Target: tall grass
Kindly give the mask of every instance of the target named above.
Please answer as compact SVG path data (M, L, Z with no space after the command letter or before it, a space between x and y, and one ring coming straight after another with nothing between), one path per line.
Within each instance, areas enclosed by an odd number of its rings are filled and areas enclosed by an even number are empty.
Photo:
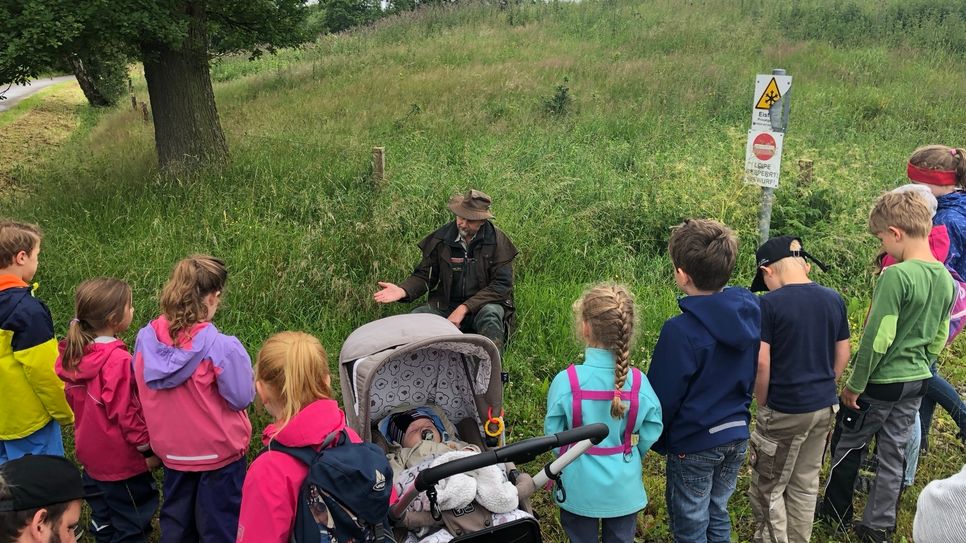
M39 281L61 333L70 317L72 288L93 274L122 276L135 287L136 323L144 323L157 312L156 296L174 261L193 251L217 254L230 262L229 286L216 322L226 332L238 335L252 353L271 332L296 328L319 335L334 361L346 335L364 322L410 309L403 305L380 307L370 300L376 281L404 279L418 258L415 242L450 217L444 205L449 194L474 187L493 195L496 222L521 249L515 267L519 325L503 361L512 379L506 391L509 439L541 434L547 381L582 353L572 331L571 303L589 282L624 281L636 292L641 317L634 363L645 369L662 322L678 310L665 249L669 227L690 216L714 217L732 226L742 239L735 284L751 282L760 192L740 181L755 75L782 66L795 79L772 234L800 234L810 251L834 266L814 278L846 295L856 336L871 292L869 265L877 244L864 228L867 211L875 195L904 181L904 160L917 145L930 142L961 143L966 111L966 78L951 8L922 16L912 32L897 33L910 11L897 2L763 2L611 0L576 4L512 4L503 9L483 4L432 7L392 17L355 32L324 37L311 46L252 61L222 57L212 69L220 114L232 149L232 165L181 178L162 177L156 171L151 128L124 109L108 114L39 167L27 167L22 178L26 192L1 200L2 214L40 222L46 230ZM925 481L957 472L963 459L948 418L938 417L932 453L921 464L920 483L903 496L899 532L909 537L916 495ZM661 460L651 455L645 462L651 505L643 540L667 541ZM739 540L751 537L745 473L731 507ZM388 180L378 189L370 181L369 153L375 145L386 147ZM548 540L563 538L544 497L536 502ZM798 184L796 163L805 157L816 163L813 182ZM559 112L548 113L546 105L566 80L569 99ZM962 384L963 370L951 369L961 350L943 368ZM264 425L265 415L253 411L256 427Z

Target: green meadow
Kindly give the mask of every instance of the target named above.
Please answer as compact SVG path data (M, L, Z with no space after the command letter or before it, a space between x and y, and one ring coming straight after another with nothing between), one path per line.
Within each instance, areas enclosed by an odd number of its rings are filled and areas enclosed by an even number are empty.
M879 243L866 230L866 215L876 195L905 182L905 161L915 147L931 142L963 147L966 118L966 7L914 0L670 1L607 0L578 3L480 3L427 7L250 62L245 56L214 58L212 72L219 112L231 149L232 163L178 178L158 174L151 127L126 105L100 114L84 113L68 141L38 160L11 166L0 197L0 215L38 222L45 229L38 293L50 306L60 335L71 317L73 289L83 279L104 274L124 278L134 287L136 318L126 340L158 312L157 295L175 261L193 252L214 253L230 262L229 286L215 323L224 331L238 336L254 356L263 339L280 330L305 330L321 337L334 372L344 337L365 322L411 309L406 305L379 306L371 300L378 280L402 281L419 258L416 242L451 217L444 204L450 195L473 187L491 194L497 223L521 250L514 266L519 323L505 355L508 440L541 435L548 381L583 352L573 333L571 304L589 284L606 280L627 283L636 295L639 320L633 363L644 370L663 321L679 311L666 245L670 227L689 217L711 217L731 225L742 240L734 284L751 284L761 190L741 179L756 74L783 67L794 78L790 117L771 233L800 235L809 251L833 267L812 277L840 291L847 301L856 342L875 281L870 268ZM924 483L958 472L966 458L950 418L941 411L934 422L930 454L922 458L916 484L902 495L898 534L910 539L916 498ZM650 503L638 533L640 541L668 542L662 458L651 453L644 462ZM735 541L750 540L752 518L745 492L751 475L744 470L731 503ZM964 339L942 358L942 371L956 386L966 385ZM545 494L534 499L546 541L564 540L551 504ZM372 181L372 147L386 147L386 180ZM812 179L799 179L799 160L814 162ZM814 541L850 541L817 528ZM251 413L257 436L267 416L253 407ZM139 72L134 85L140 101L148 98Z

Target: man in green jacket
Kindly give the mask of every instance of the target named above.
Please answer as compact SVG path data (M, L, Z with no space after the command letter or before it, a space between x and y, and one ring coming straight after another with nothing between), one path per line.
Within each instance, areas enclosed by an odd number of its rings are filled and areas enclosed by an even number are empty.
M380 303L413 302L428 291L428 303L416 308L412 313L429 313L442 316L466 332L474 332L490 338L502 351L514 310L512 262L518 251L506 235L492 224L491 201L489 196L477 190L471 190L464 195L453 196L447 206L455 214L455 220L443 226L418 243L422 253L422 259L408 278L399 285L379 281L381 289L374 294L374 300Z

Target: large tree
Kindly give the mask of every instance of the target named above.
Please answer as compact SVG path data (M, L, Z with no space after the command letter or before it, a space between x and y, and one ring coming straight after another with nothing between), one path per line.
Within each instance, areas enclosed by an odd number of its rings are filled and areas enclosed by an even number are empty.
M246 51L255 56L278 47L297 45L306 39L303 22L305 0L0 0L0 50L0 83L25 83L56 63L101 56L107 51L143 62L154 121L156 149L161 168L170 171L227 158L228 150L218 116L210 79L209 60L213 54Z

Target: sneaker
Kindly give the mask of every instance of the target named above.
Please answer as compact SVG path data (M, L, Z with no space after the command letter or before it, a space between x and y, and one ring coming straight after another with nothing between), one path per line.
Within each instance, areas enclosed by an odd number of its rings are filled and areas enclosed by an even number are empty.
M870 528L861 524L859 524L854 526L853 530L859 541L866 543L892 543L892 530L876 529Z

